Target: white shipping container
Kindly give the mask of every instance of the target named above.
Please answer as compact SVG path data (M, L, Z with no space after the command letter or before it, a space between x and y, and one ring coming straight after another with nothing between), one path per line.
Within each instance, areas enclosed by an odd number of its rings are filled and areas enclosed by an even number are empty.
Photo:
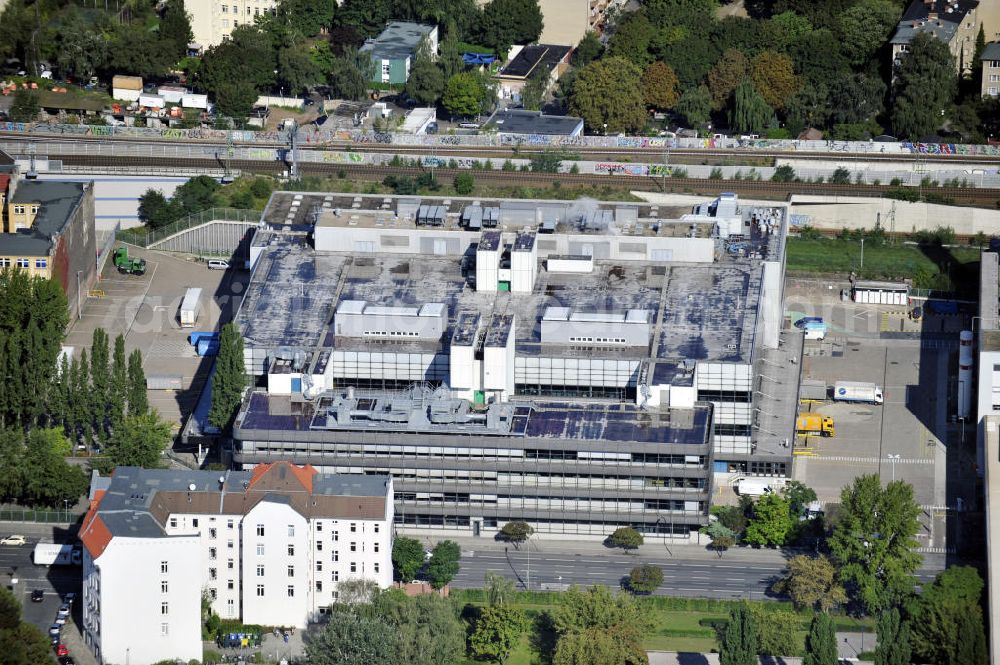
M173 86L162 86L157 89L157 94L163 98L166 103L180 104L183 96L190 93L186 88Z
M144 94L140 94L138 102L140 106L161 109L165 107L165 102L164 98L160 96L143 93Z
M207 95L199 94L184 94L181 98L181 105L185 108L191 108L208 109L209 104Z
M187 289L180 308L179 315L179 319L181 327L194 327L197 321L201 305L200 301L202 289L193 287Z

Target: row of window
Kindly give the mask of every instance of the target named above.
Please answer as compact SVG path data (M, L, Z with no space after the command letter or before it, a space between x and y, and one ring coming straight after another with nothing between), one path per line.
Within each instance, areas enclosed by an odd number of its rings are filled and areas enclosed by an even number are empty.
M367 331L363 331L363 337L411 337L415 338L419 336L419 332L409 331Z
M29 208L31 214L37 214L39 207L38 205L25 206L23 205L14 205L13 208L14 213L19 215L24 214Z
M26 269L31 267L31 259L25 258L19 258L14 262L17 267ZM37 259L34 259L34 265L36 269L46 269L48 266L48 259L44 258ZM4 268L11 267L11 259L7 258L0 258L0 268Z
M593 337L575 337L571 336L568 341L571 343L584 343L591 344L589 343L604 344L626 344L626 338Z

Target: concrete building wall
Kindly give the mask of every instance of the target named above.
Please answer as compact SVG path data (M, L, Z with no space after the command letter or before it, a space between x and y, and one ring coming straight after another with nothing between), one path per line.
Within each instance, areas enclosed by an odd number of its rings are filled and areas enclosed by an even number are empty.
M94 215L94 183L85 183L84 188L84 196L60 235L56 238L50 261L51 276L60 283L67 296L71 317L77 317L87 292L96 279L96 264L97 256L96 233Z
M996 573L1000 568L1000 415L987 415L984 420L986 456L985 461L985 501L988 569L992 573L988 575L987 602L988 609L987 630L989 637L989 662L995 664L1000 663L1000 577Z
M543 29L538 43L572 46L576 46L590 27L590 8L591 0L539 0L539 4L543 17Z
M200 569L199 539L193 535L171 538L114 538L95 563L88 558L88 565L84 572L85 588L88 580L95 582L97 590L91 598L84 598L86 639L98 656L98 662L144 665L175 658L185 662L202 657L200 622L201 585L189 583L190 572ZM92 600L96 610L87 615Z
M185 9L189 15L195 43L207 49L220 43L231 34L232 30L239 25L253 24L256 16L274 12L277 5L276 0L226 0L225 4L213 0L185 0Z
M312 556L309 530L305 519L285 503L262 501L244 517L244 541L242 574L244 582L243 622L252 624L305 626L309 617L310 575L312 568Z
M848 229L873 228L878 221L884 229L904 233L910 233L922 230L931 230L939 226L950 226L958 235L974 235L981 232L992 236L1000 226L1000 210L949 206L945 205L897 201L886 199L801 195L792 195L791 214L808 216L809 225L819 229Z

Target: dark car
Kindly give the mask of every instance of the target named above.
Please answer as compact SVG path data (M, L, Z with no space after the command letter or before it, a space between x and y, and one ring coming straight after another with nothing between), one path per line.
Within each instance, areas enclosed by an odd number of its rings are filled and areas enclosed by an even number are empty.
M70 656L64 656L60 657L58 661L60 665L75 665L74 659Z
M42 602L44 599L44 591L40 589L36 589L31 592L31 602Z

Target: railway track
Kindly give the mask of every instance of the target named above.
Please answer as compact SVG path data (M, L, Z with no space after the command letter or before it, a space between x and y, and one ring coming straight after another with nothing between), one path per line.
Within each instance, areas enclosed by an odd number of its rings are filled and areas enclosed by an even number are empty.
M631 161L647 163L662 163L668 152L670 164L687 164L769 166L777 159L828 160L848 162L889 163L936 162L962 164L1000 164L1000 156L893 153L869 153L757 150L746 148L718 149L669 148L567 147L562 149L571 154L590 161ZM384 143L361 143L346 141L330 141L299 144L299 149L425 155L441 157L513 158L552 150L552 147L523 144L501 148L480 146L434 145L414 146ZM191 140L181 141L170 139L153 140L114 136L103 137L35 134L26 136L22 133L0 132L2 139L40 146L70 141L81 143L127 143L137 145L167 145L207 147L224 150L229 147L227 143L211 140ZM288 144L279 142L244 143L236 142L239 146L269 148L289 148Z
M370 166L351 164L300 162L299 167L301 175L333 175L356 181L379 182L388 176L414 178L431 171L441 181L449 181L459 173L472 173L478 182L499 185L548 188L557 183L569 190L582 187L608 187L627 191L636 189L667 192L716 195L721 190L732 191L743 197L785 200L792 194L881 197L893 188L883 185L868 185L821 183L779 183L768 181L736 180L714 180L691 178L662 178L658 176L642 176L534 173L509 171L494 171L440 168L428 169L412 167ZM216 159L169 158L49 155L67 165L102 167L142 166L188 168L221 167L223 163ZM1000 203L1000 189L936 187L923 189L952 201L957 205L996 208ZM287 170L289 165L278 161L231 160L228 167L242 172L274 174Z

